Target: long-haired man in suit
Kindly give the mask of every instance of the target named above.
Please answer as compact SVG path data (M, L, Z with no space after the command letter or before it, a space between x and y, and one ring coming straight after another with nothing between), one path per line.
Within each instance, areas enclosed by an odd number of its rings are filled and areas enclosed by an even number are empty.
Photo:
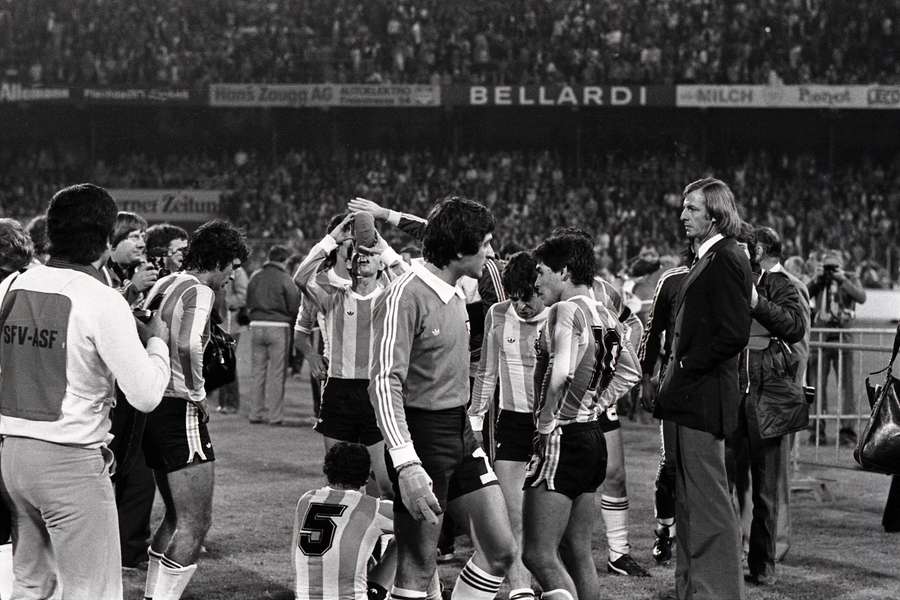
M710 177L690 183L683 192L683 208L680 218L688 237L697 244L696 260L676 299L672 356L659 391L656 416L675 423L676 491L676 521L679 525L675 596L681 600L737 600L743 597L739 522L730 498L724 458L724 439L735 430L741 393L738 382L738 356L749 340L752 278L748 256L734 240L741 224L733 193L724 182Z

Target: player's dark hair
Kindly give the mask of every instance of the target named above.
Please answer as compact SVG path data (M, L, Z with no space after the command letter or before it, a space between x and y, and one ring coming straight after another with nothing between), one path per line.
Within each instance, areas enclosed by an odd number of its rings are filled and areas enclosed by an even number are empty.
M752 247L756 242L755 230L752 224L743 220L739 225L737 234L734 237L737 242L746 244L752 251Z
M10 274L25 268L31 262L33 255L33 243L23 227L18 221L8 218L0 218L0 281Z
M493 217L486 207L479 203L465 198L454 196L443 200L433 207L428 216L428 221L423 236L423 255L427 261L439 268L443 268L461 255L473 255L477 253L486 235L494 230L495 222Z
M267 257L268 261L277 262L285 262L291 254L291 250L287 246L281 245L274 245L269 249Z
M117 207L115 201L105 189L89 183L82 183L65 188L57 192L51 200L47 213L47 233L50 244L50 252L53 257L77 264L85 265L95 261L106 251L116 221Z
M421 248L413 244L405 246L401 249L401 254L405 253L409 254L410 258L417 258L422 256L422 252Z
M535 290L536 270L537 262L530 252L520 251L510 257L502 273L502 284L509 297L516 297L524 301L529 300L533 295Z
M500 249L498 254L500 258L507 259L516 253L524 251L525 249L522 245L514 241L510 241L505 243Z
M160 223L149 227L146 231L146 245L148 249L158 248L167 250L170 244L174 240L183 240L188 241L189 235L186 230L178 226L168 223Z
M371 469L371 461L367 448L362 444L346 442L338 442L328 450L325 456L323 467L323 471L327 478L329 484L349 486L356 488L364 486L368 481Z
M132 232L137 231L144 232L147 228L147 221L142 217L134 212L126 211L119 211L116 217L113 233L111 237L111 246L114 248Z
M188 248L185 253L183 265L184 270L209 271L224 269L236 259L242 262L246 261L249 251L242 233L236 228L223 220L213 220L203 224L190 236Z
M726 237L736 237L739 233L742 221L737 206L734 194L727 184L720 180L711 177L707 177L688 184L683 191L682 198L686 198L691 192L700 191L703 196L705 206L710 217L716 221L716 231Z
M783 251L781 237L774 229L770 227L763 226L757 228L755 231L756 244L763 247L765 255L774 258L781 259Z
M561 235L555 235L542 242L533 252L535 258L546 265L555 272L560 272L564 268L568 268L571 280L574 285L591 285L595 272L595 262L592 244L588 238L581 234L568 233Z
M47 219L46 215L38 215L30 220L28 224L24 227L31 239L34 247L34 252L36 255L45 254L49 251L49 243L47 235Z

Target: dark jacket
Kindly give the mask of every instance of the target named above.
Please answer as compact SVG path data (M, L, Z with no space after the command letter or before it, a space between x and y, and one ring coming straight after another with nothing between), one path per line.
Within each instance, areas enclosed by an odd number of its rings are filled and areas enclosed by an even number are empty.
M749 401L755 406L760 435L764 438L773 438L804 429L808 425L809 407L804 398L801 383L797 375L804 358L790 346L802 340L807 333L809 309L786 273L772 273L766 272L757 285L760 300L751 313L754 319L770 336L769 345L763 349L748 349L747 371L742 373L742 388L747 390Z
M251 323L257 321L281 322L293 325L300 307L300 291L287 272L284 266L278 263L267 262L252 275L248 283L246 303Z
M741 396L738 379L738 358L748 341L751 321L750 310L752 275L748 257L732 238L725 238L718 241L695 265L681 287L676 303L672 352L673 356L660 387L655 416L688 427L710 433L720 438L731 434L736 429L738 408Z

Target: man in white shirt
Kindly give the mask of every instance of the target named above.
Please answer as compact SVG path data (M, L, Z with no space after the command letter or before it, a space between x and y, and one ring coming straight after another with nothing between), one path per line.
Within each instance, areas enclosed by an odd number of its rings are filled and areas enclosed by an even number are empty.
M0 410L2 496L13 514L15 597L122 598L122 588L116 507L110 476L112 455L107 446L111 439L109 412L115 401L114 381L120 386L131 405L146 413L158 406L170 376L167 326L156 316L139 333L125 298L106 284L98 269L105 260L117 211L115 202L105 190L90 184L79 184L57 192L48 209L48 236L53 247L49 262L6 280L0 288Z

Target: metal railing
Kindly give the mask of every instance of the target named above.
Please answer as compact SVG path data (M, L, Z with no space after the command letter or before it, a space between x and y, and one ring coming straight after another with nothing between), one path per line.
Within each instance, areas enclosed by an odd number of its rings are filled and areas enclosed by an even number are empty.
M872 372L882 369L889 360L895 329L881 328L812 328L807 376L807 381L816 387L815 401L810 413L810 433L797 433L791 457L795 467L798 462L842 468L857 468L851 454L855 444L855 435L861 435L870 415L870 409L865 390L865 378ZM876 379L884 377L880 374L872 377Z

